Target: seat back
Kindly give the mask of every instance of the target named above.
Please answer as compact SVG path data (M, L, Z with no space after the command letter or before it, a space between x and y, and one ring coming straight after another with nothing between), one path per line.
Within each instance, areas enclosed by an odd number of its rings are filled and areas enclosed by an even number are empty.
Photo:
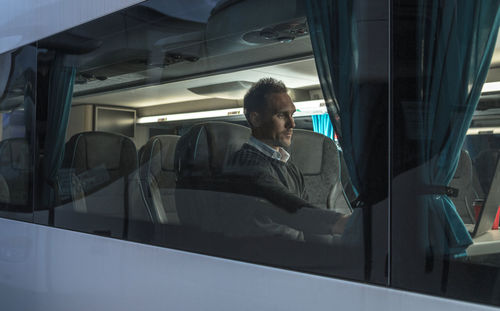
M0 199L1 203L6 203L15 205L28 207L30 194L30 178L32 170L29 148L29 144L27 140L23 138L14 138L1 141L0 144L0 171L1 181Z
M234 227L237 232L238 223L235 219L243 217L244 210L236 208L238 202L230 203L235 195L224 193L228 182L222 177L226 165L234 155L250 137L250 129L243 126L222 122L208 122L195 125L185 134L178 141L175 154L175 166L177 174L176 204L180 221L183 224L197 227L207 231L229 233ZM235 212L240 214L235 216Z
M175 194L177 210L181 223L204 231L219 233L225 236L238 237L259 237L270 236L293 240L304 240L306 234L301 231L308 230L308 239L324 241L321 233L316 234L318 222L312 221L314 214L324 220L338 214L318 211L309 215L310 208L304 208L298 213L291 213L273 204L258 193L259 189L247 175L239 175L239 171L235 164L234 157L236 153L250 137L250 129L232 124L217 122L212 122L196 125L180 138L176 148L175 165L178 172L177 188ZM317 172L318 168L314 166L311 170ZM304 213L310 217L300 217ZM328 164L321 164L321 168Z
M242 126L225 122L206 122L194 126L185 134L180 139L177 145L175 157L175 163L180 179L199 176L202 177L216 176L222 174L226 165L230 160L236 151L240 149L244 143L248 141L251 133L249 128Z
M472 206L473 202L477 197L473 185L473 168L471 159L468 152L465 150L461 150L461 152L458 165L453 178L450 183L450 187L457 188L459 191L457 197L450 197L463 221L467 224L474 224L475 220Z
M137 169L137 155L135 146L131 139L121 135L104 132L85 132L74 135L66 144L65 155L63 162L63 169L70 172L72 181L69 185L73 196L72 205L70 204L69 212L77 212L94 216L91 224L86 223L82 230L97 232L107 235L122 237L128 234L129 219L147 220L146 210L140 197ZM71 228L78 229L78 223L73 223L71 214L63 213L68 211L68 204L58 209L61 215L55 214L55 221L64 227L64 222L71 221ZM75 193L79 193L77 198L73 197Z
M350 213L350 208L344 197L344 193L341 178L341 164L340 153L334 141L324 135L311 131L298 129L293 132L291 148L290 146L291 161L296 164L304 176L305 186L309 196L309 201L314 205L320 208L334 210L341 213Z
M495 168L497 164L500 157L500 150L496 149L485 149L480 152L477 156L474 161L474 166L476 169L478 178L482 193L487 194L490 188L495 172L494 168Z
M146 203L153 216L154 221L159 223L178 224L179 222L174 196L176 181L176 173L174 167L174 163L175 149L180 136L174 135L160 135L151 138L139 151L139 157L141 185Z

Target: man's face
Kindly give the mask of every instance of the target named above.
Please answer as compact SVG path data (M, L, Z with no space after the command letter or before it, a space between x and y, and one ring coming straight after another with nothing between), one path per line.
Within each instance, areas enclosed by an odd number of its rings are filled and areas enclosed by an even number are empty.
M256 137L271 146L277 149L279 147L289 147L291 143L291 140L295 124L293 116L296 110L295 106L287 93L273 93L267 97L267 108L264 112L258 113L258 121L254 129L254 133Z

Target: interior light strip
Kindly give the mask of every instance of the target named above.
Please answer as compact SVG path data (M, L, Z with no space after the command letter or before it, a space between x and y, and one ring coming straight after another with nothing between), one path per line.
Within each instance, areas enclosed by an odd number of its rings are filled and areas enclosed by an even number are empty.
M201 119L210 118L225 117L239 115L243 115L243 108L234 108L230 109L226 109L206 111L199 112L185 113L165 115L150 116L146 117L142 117L138 119L137 123L143 124L147 123L166 122L178 121L194 119Z
M236 116L237 115L243 115L243 108L233 108L229 109L226 109L186 113L150 116L138 118L137 123L141 124L163 122L181 121L184 120L201 119ZM322 114L327 113L326 105L323 100L313 100L309 101L295 102L296 110L295 117Z
M296 117L323 114L327 113L326 105L325 104L324 100L320 99L321 100L313 100L307 101L295 102L296 111L294 115Z
M482 93L496 92L500 91L500 82L490 82L488 83L484 83L482 90Z
M476 128L469 128L467 132L467 135L471 135L490 134L500 134L500 127L480 127Z

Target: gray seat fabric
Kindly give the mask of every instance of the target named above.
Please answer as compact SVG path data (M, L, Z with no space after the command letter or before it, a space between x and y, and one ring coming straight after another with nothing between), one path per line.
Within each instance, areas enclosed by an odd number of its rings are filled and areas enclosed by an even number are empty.
M346 200L345 201L341 177L341 164L340 153L336 145L330 138L318 133L306 130L296 129L293 134L291 148L290 146L291 161L296 164L304 176L305 185L309 196L309 201L314 205L320 208L333 210L340 213L349 214L351 210Z
M257 192L248 179L238 174L234 166L234 155L250 137L250 129L242 126L220 122L210 122L193 126L188 132L179 139L176 149L175 164L178 173L177 186L175 194L178 213L181 223L204 231L220 233L226 236L237 237L278 237L290 240L300 241L309 240L328 244L334 240L332 234L325 234L333 223L338 219L338 214L327 210L304 208L295 213L290 213L283 209L272 204Z
M8 204L10 201L10 191L7 183L5 179L1 174L0 176L0 204Z
M208 122L193 126L187 133L180 138L177 144L175 159L175 164L178 175L177 186L175 194L178 213L181 223L204 231L220 233L226 236L237 237L248 237L279 236L287 239L298 240L303 240L304 236L300 231L275 221L276 218L291 218L286 211L276 207L266 200L255 196L241 193L241 186L247 187L246 180L234 179L232 159L234 155L248 140L251 134L250 129L243 126L222 122ZM300 218L305 210L295 214L296 218Z
M500 150L496 149L485 149L480 152L477 156L474 161L474 166L476 169L479 182L482 193L486 194L489 192L490 188L495 172L494 168L495 168L500 158Z
M29 144L24 138L13 138L0 142L0 175L3 182L1 183L2 189L0 190L2 203L8 203L16 206L22 210L22 207L29 207L31 188L30 183L32 168L30 157Z
M450 197L455 206L457 211L465 224L474 224L475 222L474 213L472 207L473 202L477 197L476 193L473 186L473 168L471 159L468 152L466 150L462 150L460 156L458 165L453 178L450 183L450 187L457 188L459 191L457 197Z
M341 182L343 187L344 197L346 202L354 202L357 198L358 195L356 190L355 189L351 179L345 159L342 151L339 151L341 165L340 166L341 170L340 172L341 178ZM351 206L349 208L352 210Z
M60 188L70 187L66 192L71 193L72 201L70 212L79 212L95 216L92 223L80 228L79 222L72 219L73 216L65 217L64 211L68 211L67 205L56 209L55 219L56 224L86 231L97 232L107 235L122 237L128 236L129 220L146 220L150 219L141 198L139 179L137 173L137 155L134 143L128 138L121 135L103 132L85 132L73 136L66 144L65 155L63 163L63 170L71 177L71 181Z
M229 205L231 195L224 196L225 186L223 178L217 179L223 174L225 165L250 137L250 129L243 126L222 122L208 122L195 125L185 134L178 141L175 154L175 167L178 175L176 195L176 204L180 221L182 224L194 226L209 231L231 232L230 226L237 228L236 222L231 221L234 217L229 216L235 211L223 207Z
M215 176L223 173L226 166L236 152L249 140L251 133L250 129L244 126L223 122L208 122L194 125L179 141L176 149L175 162L176 167L181 177L196 176Z
M174 135L160 135L152 138L140 149L139 154L140 171L141 185L146 203L155 221L159 223L178 224L179 220L175 203L175 197L176 173L174 167L175 148L180 136Z

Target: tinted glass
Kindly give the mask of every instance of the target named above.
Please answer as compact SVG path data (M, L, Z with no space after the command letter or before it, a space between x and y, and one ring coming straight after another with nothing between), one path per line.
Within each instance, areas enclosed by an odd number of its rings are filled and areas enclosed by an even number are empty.
M352 39L359 43L360 65L354 72L357 78L350 82L357 95L353 110L363 107L366 113L353 117L336 114L332 97L322 98L328 85L320 83L316 67L322 52L313 49L307 22L322 12L302 1L265 1L255 0L173 8L165 1L149 1L39 41L39 89L49 90L39 96L37 120L41 129L38 137L43 154L36 222L63 228L303 271L386 284L387 230L387 22L386 5L373 12L362 5L350 8L360 30ZM268 77L283 81L289 91L276 91L285 110L260 109L254 133L244 115L243 96L260 79ZM96 106L135 110L137 118L134 135L124 136L113 131L128 125L130 121L112 113L122 111L107 109L107 127L100 127L100 112L93 114ZM333 134L331 119L344 122L342 128L336 121L337 139ZM371 176L365 183L352 183L353 171L358 182L364 176ZM352 104L344 98L339 101L344 108ZM374 158L367 159L362 152L370 152ZM352 202L360 209L352 213ZM266 95L265 104L274 104Z
M32 45L0 55L0 177L0 215L9 218L27 221L32 221L32 212L33 150L32 146L35 93L36 71L36 48Z
M104 108L101 107L96 109L96 126L97 130L119 134L130 137L135 137L135 110L123 110Z
M500 236L498 232L498 211L500 204L498 154L498 91L493 88L498 82L498 45L496 45L499 21L499 1L459 1L449 2L427 1L395 1L393 16L394 24L392 41L394 52L392 72L394 77L393 92L392 225L392 283L396 287L461 299L499 305L498 277Z

